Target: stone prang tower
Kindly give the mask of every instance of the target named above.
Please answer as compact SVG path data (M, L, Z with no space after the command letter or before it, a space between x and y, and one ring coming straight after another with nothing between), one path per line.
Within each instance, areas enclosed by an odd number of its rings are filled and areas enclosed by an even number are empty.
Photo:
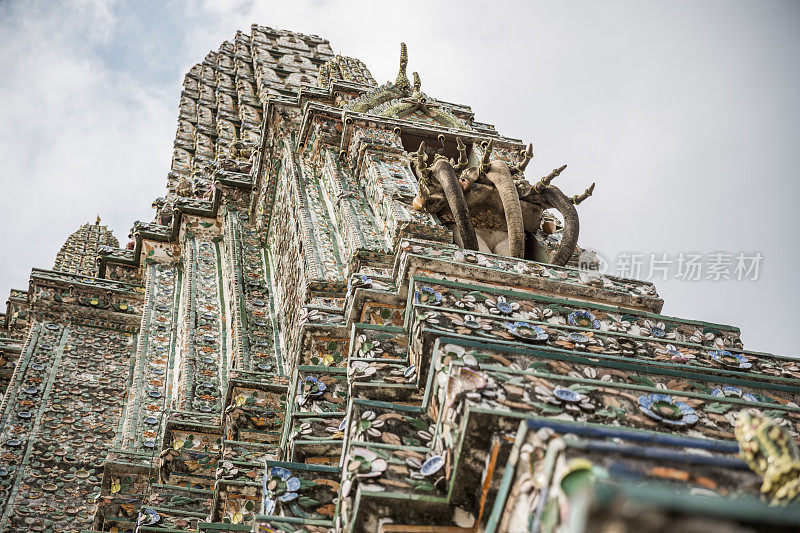
M155 200L153 221L136 223L123 249L99 219L70 235L51 270L33 269L28 290L12 290L0 332L0 530L66 532L271 532L444 533L592 531L795 531L800 524L799 368L795 359L743 349L737 327L661 316L662 301L651 283L607 275L578 264L593 255L579 247L579 205L595 190L561 192L557 179L566 167L535 173L532 147L476 119L471 108L425 94L419 74L407 74L409 59L403 44L397 80L378 85L360 60L335 54L322 38L254 25L195 65L185 77L166 195Z

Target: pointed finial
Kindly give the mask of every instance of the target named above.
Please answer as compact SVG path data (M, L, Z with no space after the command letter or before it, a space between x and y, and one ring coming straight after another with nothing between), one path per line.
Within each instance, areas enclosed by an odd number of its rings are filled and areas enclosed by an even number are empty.
M413 79L413 85L414 93L420 93L421 89L421 80L419 75L416 71L412 73Z
M457 149L459 153L459 158L458 162L453 165L456 172L460 172L466 168L467 168L468 162L467 149L465 145L462 141L460 137L456 137L457 145Z
M533 190L536 193L540 193L549 186L551 182L563 172L567 167L567 165L563 165L563 166L553 170L550 174L540 179L540 181L535 184Z
M101 221L100 215L98 214L96 218L96 220L95 225L99 225Z
M482 156L480 171L483 173L487 173L490 168L490 158L492 154L493 146L494 139L489 140L484 149L483 158Z
M572 202L574 205L578 205L584 201L592 195L595 187L595 183L592 183L589 188L587 188L583 194L572 196Z
M517 174L524 171L533 156L533 147L531 142L526 150L520 150L520 159L518 163L510 168L512 174Z
M411 85L406 72L408 62L407 49L406 44L401 42L400 68L395 84L397 88L405 92L409 92L411 89Z

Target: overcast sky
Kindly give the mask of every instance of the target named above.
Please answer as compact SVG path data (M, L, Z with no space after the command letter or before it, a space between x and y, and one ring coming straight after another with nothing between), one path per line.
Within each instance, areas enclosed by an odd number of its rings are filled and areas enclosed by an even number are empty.
M674 263L666 281L656 280L666 314L740 326L746 348L798 356L794 334L800 285L797 280L798 172L800 165L800 2L782 1L474 2L217 1L193 2L128 2L80 0L54 2L0 1L0 152L3 228L0 232L0 292L27 287L30 266L49 268L67 235L99 213L124 245L134 219L150 220L152 199L162 194L171 157L182 75L208 52L253 23L325 36L336 52L363 59L379 83L395 78L400 40L409 43L409 71L420 71L423 90L431 96L472 106L478 120L495 124L501 133L534 142L536 156L527 173L533 179L566 162L570 166L556 183L571 195L597 180L595 195L581 207L581 243L599 251L617 270L619 253L644 254L641 277L648 277L649 253L675 260L679 254L762 253L758 281L675 280Z

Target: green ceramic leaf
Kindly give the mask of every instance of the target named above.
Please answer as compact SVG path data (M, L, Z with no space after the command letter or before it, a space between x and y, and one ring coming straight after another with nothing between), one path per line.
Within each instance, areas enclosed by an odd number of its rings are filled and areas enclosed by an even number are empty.
M727 404L716 402L706 405L703 409L703 411L709 413L723 414L730 410L733 406L731 404Z
M407 418L408 421L412 426L413 427L418 430L427 430L428 428L428 423L420 418Z
M547 404L538 402L532 402L531 405L538 408L543 414L559 414L564 411L562 407Z
M598 388L593 386L578 384L569 385L569 389L583 394L587 394L596 390Z
M711 393L711 389L703 384L698 382L692 381L687 380L686 383L687 383L695 390L702 393L709 394Z
M298 504L305 507L314 506L318 505L319 501L316 500L308 497L302 496L297 499Z
M651 387L656 387L656 385L653 381L646 377L637 375L629 375L629 379L633 382L637 384L644 385Z

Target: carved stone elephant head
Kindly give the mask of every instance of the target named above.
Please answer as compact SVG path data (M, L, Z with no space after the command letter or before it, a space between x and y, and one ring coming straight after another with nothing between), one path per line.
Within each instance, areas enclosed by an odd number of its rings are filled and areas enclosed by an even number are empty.
M493 141L483 144L483 155L476 164L470 165L466 146L457 138L459 161L450 160L439 154L434 154L432 165L427 164L430 155L423 142L413 155L412 166L420 182L420 194L414 201L414 208L437 214L453 231L455 243L464 248L541 261L547 257L548 262L559 265L567 263L576 247L579 233L579 219L575 206L592 194L594 184L581 195L570 198L550 183L567 167L560 167L534 185L519 176L533 156L532 146L520 152L518 163L510 165L504 161L491 159ZM548 209L558 210L563 218L563 233L559 245L548 257L542 245L537 239L544 212Z

